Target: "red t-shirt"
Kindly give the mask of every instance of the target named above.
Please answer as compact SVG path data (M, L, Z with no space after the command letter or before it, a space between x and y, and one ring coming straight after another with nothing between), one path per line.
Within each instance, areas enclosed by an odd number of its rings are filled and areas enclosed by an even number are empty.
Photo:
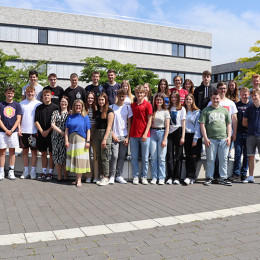
M188 93L185 89L182 88L179 90L174 87L174 88L171 89L171 92L176 91L178 91L180 95L180 101L183 106L184 104L185 97L189 94Z
M148 115L152 115L153 112L151 104L145 100L140 104L138 106L137 102L134 102L131 106L133 114L133 119L130 132L130 137L142 137L142 136L145 131L147 125L148 119ZM150 137L150 129L149 131L146 137Z

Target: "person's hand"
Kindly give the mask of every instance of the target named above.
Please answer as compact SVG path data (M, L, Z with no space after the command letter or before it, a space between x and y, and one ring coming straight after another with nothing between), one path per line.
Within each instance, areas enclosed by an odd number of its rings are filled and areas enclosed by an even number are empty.
M231 140L235 142L236 140L236 134L233 134L231 139L233 139Z
M192 142L192 147L195 147L197 144L197 142Z
M126 137L123 143L125 146L128 146L129 142L129 139Z
M209 139L208 138L204 138L204 142L207 148L208 147L209 147L211 143Z
M166 147L167 143L167 141L163 140L161 144L162 149L164 147Z
M41 137L47 137L49 133L47 130L46 131L42 131L41 135L43 136Z
M112 138L115 143L118 143L119 141L119 139L114 135L113 134Z
M180 141L180 146L182 146L183 145L185 140L183 139L185 138L181 138Z
M60 134L61 136L65 137L65 132L61 131Z
M11 136L12 135L12 131L10 130L8 130L5 132L7 136Z
M143 135L141 140L143 141L141 142L145 142L147 139L147 135Z
M101 144L101 148L104 148L102 149L106 148L106 140L104 138Z
M90 144L91 143L87 142L85 144L85 149L89 149L90 148Z
M227 146L230 146L231 142L231 138L229 137L227 137L226 140Z
M21 138L23 136L21 130L18 130L18 134Z
M69 142L65 142L65 147L68 148L69 148Z

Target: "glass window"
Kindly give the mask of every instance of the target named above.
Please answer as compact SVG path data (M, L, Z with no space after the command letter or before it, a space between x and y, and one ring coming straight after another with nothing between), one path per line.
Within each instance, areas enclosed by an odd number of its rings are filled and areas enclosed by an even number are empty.
M231 79L231 73L227 73L227 80L230 81Z
M221 75L219 73L217 76L217 82L220 82L221 80Z
M222 75L220 77L222 82L224 79L224 74L220 74Z
M172 56L178 56L178 45L176 44L172 44Z
M234 78L234 73L233 72L229 73L231 74L230 79L231 80L235 79Z
M43 44L48 44L48 30L39 29L38 32L38 43Z
M185 50L184 45L179 45L179 55L180 57L184 57L185 55Z
M223 81L227 81L227 73L226 73L224 74L223 75Z

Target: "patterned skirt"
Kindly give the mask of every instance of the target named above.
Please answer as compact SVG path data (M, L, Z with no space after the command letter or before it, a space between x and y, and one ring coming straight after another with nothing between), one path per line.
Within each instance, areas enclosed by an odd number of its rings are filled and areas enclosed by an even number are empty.
M81 136L74 132L74 133L70 134L69 137L69 147L67 150L66 170L72 172L76 174L80 174L88 172L90 172L90 170L89 149L85 149L85 140L86 139Z

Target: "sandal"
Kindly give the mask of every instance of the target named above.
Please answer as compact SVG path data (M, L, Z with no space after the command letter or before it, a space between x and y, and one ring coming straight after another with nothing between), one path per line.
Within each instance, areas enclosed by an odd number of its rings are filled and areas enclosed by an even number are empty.
M82 188L82 183L80 182L79 181L76 185L76 187L80 188L81 186Z

